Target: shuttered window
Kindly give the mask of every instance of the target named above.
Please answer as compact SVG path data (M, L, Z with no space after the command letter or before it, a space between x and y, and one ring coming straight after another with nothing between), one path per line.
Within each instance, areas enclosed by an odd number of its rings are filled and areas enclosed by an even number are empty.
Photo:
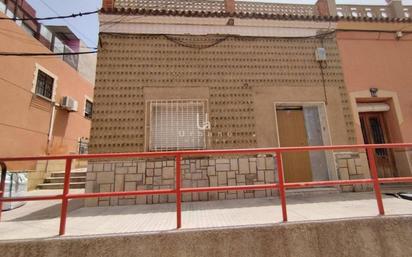
M207 102L204 100L153 100L149 102L150 114L150 140L149 147L151 151L189 150L192 149L205 149L205 130L200 128L204 122Z

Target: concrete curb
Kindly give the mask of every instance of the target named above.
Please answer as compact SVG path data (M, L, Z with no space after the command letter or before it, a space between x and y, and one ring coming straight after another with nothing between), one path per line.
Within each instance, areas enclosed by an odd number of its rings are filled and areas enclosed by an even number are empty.
M2 257L28 256L33 257L70 257L74 256L89 257L101 257L162 256L177 256L181 257L192 256L200 257L205 256L237 256L304 257L332 257L344 256L375 257L379 256L398 257L407 257L412 256L412 245L410 241L412 237L412 216L387 216L356 219L295 223L248 227L207 229L203 230L184 230L156 233L134 234L117 234L100 236L68 237L45 239L0 242L0 252Z

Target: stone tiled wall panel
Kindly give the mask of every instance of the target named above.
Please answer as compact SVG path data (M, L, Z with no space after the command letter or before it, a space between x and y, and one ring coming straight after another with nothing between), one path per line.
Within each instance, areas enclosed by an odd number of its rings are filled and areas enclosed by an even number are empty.
M104 161L92 162L89 164L87 176L86 192L132 191L137 190L171 189L175 188L175 164L174 160L164 160L160 161L148 160L130 160L128 161ZM273 183L277 180L276 165L273 157L266 157L250 158L247 157L243 158L219 159L193 159L183 160L181 166L181 171L182 187L210 187L244 185L251 185ZM247 190L244 191L204 192L196 193L184 193L182 196L182 202L232 199L237 199L274 196L275 190ZM175 202L175 195L154 195L149 196L105 197L93 199L89 199L85 202L87 206L107 206L145 204L168 203Z
M365 152L346 152L342 153L335 153L336 166L338 174L338 178L341 180L346 180L359 179L370 178L370 174L367 157ZM352 192L369 191L372 189L372 185L368 184L369 185L347 185L341 186L342 191L348 192Z

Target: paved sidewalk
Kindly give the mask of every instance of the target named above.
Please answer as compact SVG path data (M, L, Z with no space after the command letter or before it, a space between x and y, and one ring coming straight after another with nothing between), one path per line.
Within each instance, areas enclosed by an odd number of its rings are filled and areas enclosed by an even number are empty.
M154 232L174 230L176 221L175 204L157 204L155 205L123 206L115 207L80 208L70 212L67 221L67 236L94 235L139 232ZM281 210L278 198L261 198L255 199L197 202L183 203L183 229L189 229L242 226L247 225L272 224L281 222ZM319 220L374 216L378 214L376 201L372 192L366 193L339 193L307 196L299 195L288 196L288 213L290 222L301 221L315 221ZM40 207L34 203L30 203L21 208L3 213L3 220L0 224L0 240L17 239L57 237L59 224L59 210L55 207ZM392 197L384 196L384 204L387 215L412 215L412 201L403 200ZM54 205L60 205L55 200Z

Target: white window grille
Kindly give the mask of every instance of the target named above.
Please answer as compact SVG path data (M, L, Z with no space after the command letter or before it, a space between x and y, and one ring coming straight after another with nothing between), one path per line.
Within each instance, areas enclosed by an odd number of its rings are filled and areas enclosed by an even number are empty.
M154 151L188 150L199 149L204 149L206 145L205 131L202 127L206 120L207 100L149 100L148 107L150 111L150 127L149 150Z

